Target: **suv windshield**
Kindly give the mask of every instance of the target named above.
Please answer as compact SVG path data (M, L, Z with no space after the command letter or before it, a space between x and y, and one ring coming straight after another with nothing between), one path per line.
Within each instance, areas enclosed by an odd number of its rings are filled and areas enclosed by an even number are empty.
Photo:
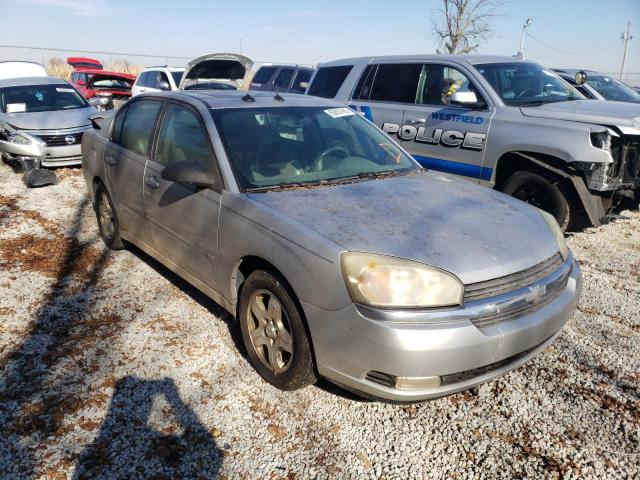
M0 88L0 108L2 112L12 113L29 112L38 112L62 110L81 108L87 107L88 103L75 89L66 84L48 84L40 85L15 86Z
M422 170L413 160L376 128L349 108L293 107L266 108L219 109L211 111L239 186L244 190L256 190L332 182L336 183L358 181L363 178L410 173Z
M520 62L504 63L476 65L476 69L482 74L502 99L506 105L515 106L535 105L572 100L580 100L586 98L554 73L535 63Z
M616 79L603 75L588 75L586 83L596 90L599 93L607 100L640 103L640 94L636 92L631 88Z

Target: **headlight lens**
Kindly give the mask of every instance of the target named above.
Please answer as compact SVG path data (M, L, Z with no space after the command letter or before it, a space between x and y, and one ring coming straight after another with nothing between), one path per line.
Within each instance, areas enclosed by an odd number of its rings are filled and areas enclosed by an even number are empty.
M568 258L568 254L569 250L563 233L554 216L547 212L540 209L538 210L542 217L546 222L550 229L554 235L561 255L564 261Z
M451 306L459 306L462 302L464 287L460 280L451 273L421 263L383 255L355 252L346 252L341 255L341 267L349 293L353 302L376 307L413 308L427 308Z
M10 142L18 144L25 145L30 143L30 140L23 136L19 134L15 133L10 133L7 137Z

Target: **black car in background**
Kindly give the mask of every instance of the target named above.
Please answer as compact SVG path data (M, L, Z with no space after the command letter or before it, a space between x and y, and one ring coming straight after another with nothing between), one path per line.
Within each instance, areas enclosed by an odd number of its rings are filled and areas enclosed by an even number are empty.
M281 65L265 64L258 69L251 82L250 86L250 90L263 91L276 91L276 87L279 93L298 93L303 94L314 70L313 68L287 65Z

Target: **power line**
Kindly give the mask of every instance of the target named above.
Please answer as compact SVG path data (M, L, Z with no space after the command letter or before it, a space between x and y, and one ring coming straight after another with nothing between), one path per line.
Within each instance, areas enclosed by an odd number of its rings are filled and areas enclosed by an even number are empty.
M548 44L539 39L531 33L527 33L527 36L530 37L538 43L550 49L563 54L570 55L590 56L598 54L607 52L620 47L617 43L611 46L601 50L593 52L585 53L572 52L559 49Z

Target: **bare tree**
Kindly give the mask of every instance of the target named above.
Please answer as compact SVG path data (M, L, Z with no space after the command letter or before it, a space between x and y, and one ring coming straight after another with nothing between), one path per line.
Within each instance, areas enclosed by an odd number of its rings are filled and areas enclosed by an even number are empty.
M434 9L432 18L433 26L433 31L440 44L437 53L460 54L472 52L478 48L481 42L485 41L494 34L491 24L493 19L499 15L498 10L505 2L501 0L441 0L442 8Z

